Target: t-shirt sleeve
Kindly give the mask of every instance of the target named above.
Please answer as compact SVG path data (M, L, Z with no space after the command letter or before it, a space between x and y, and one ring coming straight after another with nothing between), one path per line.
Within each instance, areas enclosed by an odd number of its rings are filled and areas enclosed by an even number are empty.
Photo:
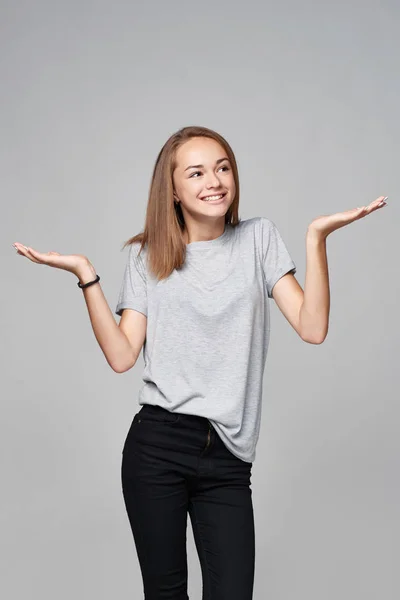
M279 279L289 272L296 273L296 266L290 255L286 246L274 222L264 217L260 217L262 258L264 272L267 289L268 297L272 299L272 289Z
M128 256L115 312L121 317L123 309L132 309L140 312L147 316L147 283L146 272L142 257L143 252L139 256L140 243L130 244Z

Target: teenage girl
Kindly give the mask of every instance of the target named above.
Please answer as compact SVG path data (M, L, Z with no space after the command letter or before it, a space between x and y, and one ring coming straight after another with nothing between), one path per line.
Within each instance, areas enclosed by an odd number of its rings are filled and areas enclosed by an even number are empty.
M231 147L219 133L203 127L185 127L169 138L157 157L151 183L144 230L126 242L129 247L126 267L115 312L122 317L118 325L98 283L100 279L88 258L82 255L62 255L57 252L42 253L15 242L16 251L34 262L74 272L83 293L95 335L110 367L119 374L133 368L142 349L144 361L143 383L138 397L141 408L134 417L124 444L122 459L122 490L143 578L145 600L188 600L187 581L186 527L189 513L202 572L203 600L252 600L255 565L255 538L250 478L260 426L263 375L270 334L269 301L272 297L287 320L305 343L321 344L327 336L330 300L326 247L328 234L386 205L383 195L371 204L313 220L306 231L306 273L304 291L295 278L296 267L274 223L266 217L239 219L239 184L237 164Z

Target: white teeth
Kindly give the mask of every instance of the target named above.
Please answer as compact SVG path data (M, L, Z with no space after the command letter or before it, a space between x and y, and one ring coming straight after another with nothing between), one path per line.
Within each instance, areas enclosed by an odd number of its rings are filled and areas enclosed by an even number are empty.
M223 197L223 194L221 194L217 196L210 196L202 199L205 201L210 201L217 200Z

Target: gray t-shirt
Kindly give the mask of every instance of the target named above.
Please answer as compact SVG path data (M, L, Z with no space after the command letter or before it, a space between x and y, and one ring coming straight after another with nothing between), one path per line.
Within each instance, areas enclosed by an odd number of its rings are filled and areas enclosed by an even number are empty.
M227 448L236 456L246 462L253 462L260 429L263 375L270 336L270 317L269 300L273 286L287 272L296 272L296 267L274 223L265 217L257 217L240 221L236 227L227 224L222 235L212 240L193 242L187 245L186 261L181 269L175 269L167 279L159 281L150 273L146 265L146 246L138 256L139 243L131 244L115 314L121 315L123 309L134 309L147 316L147 329L143 352L144 363L143 382L139 395L139 405L156 404L170 411L197 415L208 418Z

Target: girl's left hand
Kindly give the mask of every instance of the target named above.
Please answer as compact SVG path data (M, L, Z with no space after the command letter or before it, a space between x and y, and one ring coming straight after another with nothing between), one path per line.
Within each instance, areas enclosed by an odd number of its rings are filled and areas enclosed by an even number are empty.
M387 197L381 196L368 205L325 216L320 216L313 220L309 226L309 230L325 238L334 231L357 220L362 218L379 209L387 205Z

